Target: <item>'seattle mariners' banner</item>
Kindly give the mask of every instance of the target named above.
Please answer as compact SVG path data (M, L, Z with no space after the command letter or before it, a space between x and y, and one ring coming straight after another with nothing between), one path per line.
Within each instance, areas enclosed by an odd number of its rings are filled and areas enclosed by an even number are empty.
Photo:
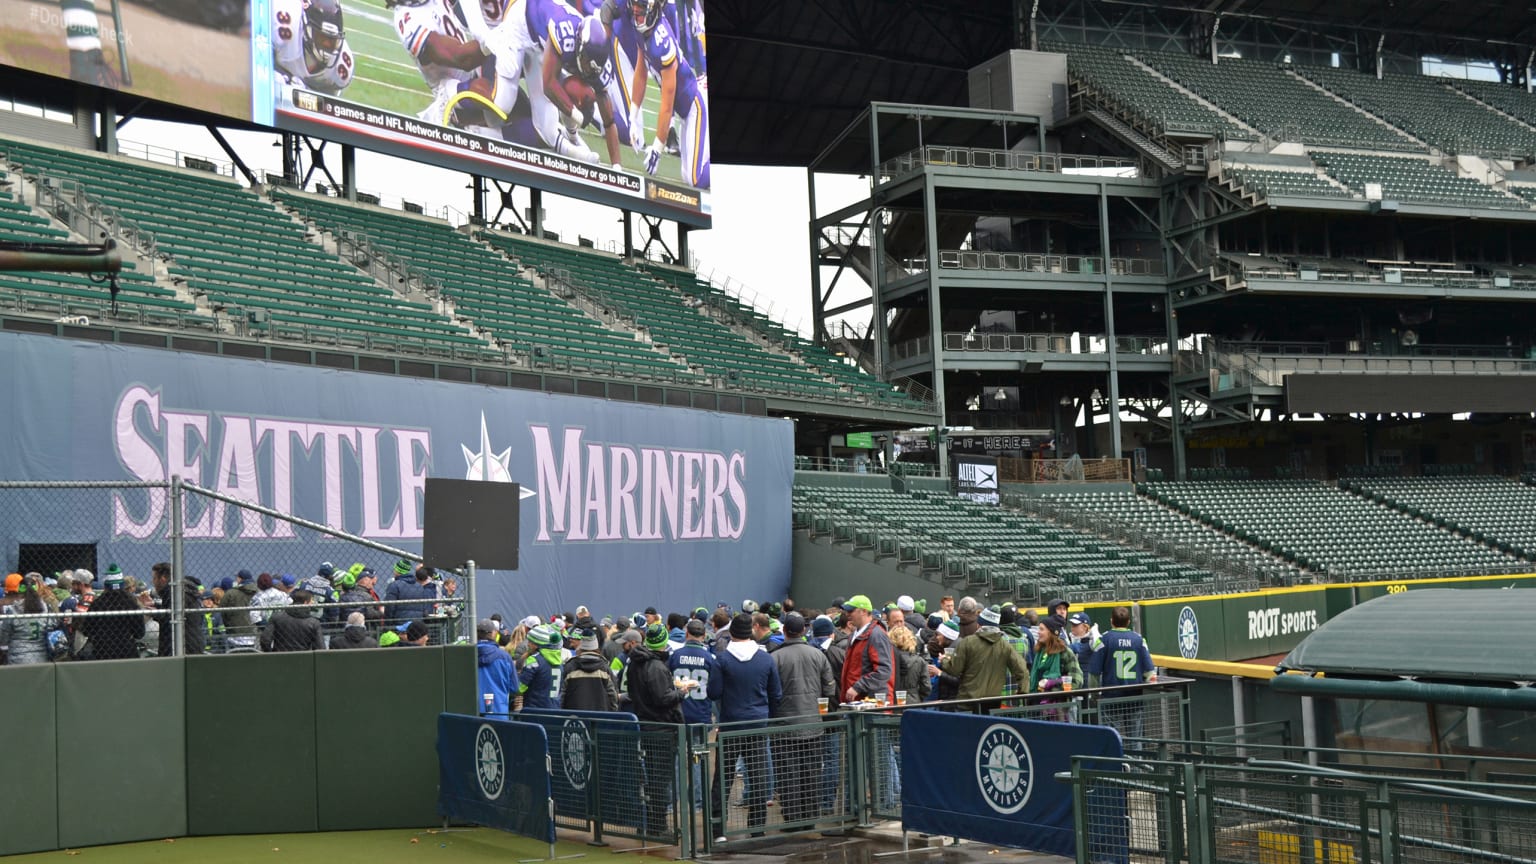
M626 612L652 605L682 608L782 594L789 586L792 429L788 421L445 382L0 333L0 398L14 413L0 434L0 480L164 480L175 474L200 486L405 549L420 550L424 482L427 476L518 482L523 487L521 570L482 578L478 595L483 612L544 613L588 603L600 614ZM132 489L112 496L110 508L69 518L51 537L17 536L18 526L0 514L0 559L14 563L18 542L96 542L100 558L140 575L166 556L169 513L163 499ZM223 572L190 574L207 581L262 566L264 548L297 542L289 524L216 505L185 514L188 542L218 540L228 559ZM7 506L19 506L27 493L8 492ZM390 560L367 560L379 572L389 573ZM315 563L327 558L327 544L316 543Z

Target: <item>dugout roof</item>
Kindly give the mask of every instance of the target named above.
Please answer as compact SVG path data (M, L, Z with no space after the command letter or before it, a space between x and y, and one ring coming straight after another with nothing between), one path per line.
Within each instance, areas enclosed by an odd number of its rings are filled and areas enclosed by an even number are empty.
M1023 41L1033 0L972 0L962 3L932 0L706 0L713 158L725 164L806 165L871 102L965 106L967 71ZM1388 48L1430 50L1439 43L1452 52L1456 43L1488 41L1496 44L1491 54L1524 54L1536 40L1536 13L1529 4L1475 0L1453 3L1437 0L1233 0L1152 4L1138 0L1040 0L1041 16L1073 6L1091 5L1105 17L1152 16L1189 31L1217 15L1268 18L1290 27L1358 31L1363 45L1384 34Z
M1356 606L1334 617L1303 640L1279 665L1283 668L1336 676L1381 678L1417 678L1473 684L1499 684L1536 680L1536 643L1527 634L1536 615L1536 590L1515 588L1429 589L1386 595Z

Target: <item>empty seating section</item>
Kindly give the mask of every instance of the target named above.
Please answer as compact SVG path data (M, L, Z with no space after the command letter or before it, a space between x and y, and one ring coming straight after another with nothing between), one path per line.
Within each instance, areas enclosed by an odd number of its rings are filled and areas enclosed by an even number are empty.
M1284 68L1263 62L1223 57L1217 65L1189 55L1165 52L1138 52L1138 57L1194 93L1255 128L1269 134L1314 145L1346 146L1380 150L1422 150L1421 146L1293 77Z
M1296 71L1342 97L1414 136L1446 152L1524 157L1536 154L1536 131L1526 127L1459 95L1446 87L1445 79L1418 75L1393 75L1380 79L1350 70L1319 67L1297 67Z
M793 497L795 526L873 551L877 557L896 557L900 562L919 566L925 572L937 572L943 581L963 581L968 588L1038 602L1044 593L1067 595L1075 599L1121 597L1122 589L1137 597L1183 594L1216 578L1211 572L1102 540L1098 537L1009 510L970 503L946 493L920 491L908 493L860 488L795 486Z
M794 359L768 351L726 325L689 307L682 294L629 266L615 256L498 233L481 232L481 239L544 272L567 272L571 280L632 317L636 326L647 330L651 340L710 376L732 382L732 386L813 398L844 398L843 388L819 376Z
M1136 114L1158 131L1205 134L1244 139L1253 137L1251 133L1177 90L1127 59L1125 50L1072 45L1049 48L1067 53L1069 72L1079 85L1101 97L1108 96L1124 110Z
M1517 185L1512 183L1505 186L1507 191L1518 196L1524 200L1532 204L1536 204L1536 186Z
M1517 558L1451 533L1398 510L1311 480L1277 480L1273 481L1208 481L1147 483L1143 488L1147 496L1318 574L1335 580L1415 573L1451 575L1481 572L1503 572L1518 565Z
M1308 171L1269 170L1243 166L1233 166L1225 169L1225 173L1233 178L1243 187L1265 197L1279 196L1345 198L1352 197L1349 191L1332 184Z
M430 345L484 346L479 339L423 304L407 303L309 240L304 229L256 195L222 178L159 168L137 160L104 158L10 142L4 145L11 161L41 175L78 180L94 196L156 236L156 252L169 260L169 273L218 310L265 310L267 321L253 320L254 329L282 338L360 347L384 348L402 346L425 350Z
M1358 192L1363 192L1367 182L1381 183L1384 197L1391 200L1466 207L1512 209L1525 209L1525 204L1477 181L1459 176L1447 169L1421 158L1368 155L1353 153L1313 151L1309 155L1333 177Z
M1297 574L1294 566L1280 558L1155 501L1129 492L1054 493L1044 496L1045 506L1081 516L1097 516L1101 531L1121 535L1121 539L1139 545L1150 544L1153 551L1166 557L1190 562L1227 575L1251 577L1268 584L1286 584ZM1073 521L1079 525L1095 524L1091 519Z
M684 367L627 334L609 328L524 278L517 264L440 221L298 193L283 193L277 198L328 231L359 233L437 279L455 304L455 314L466 317L490 333L503 345L530 357L541 347L546 355L577 368L595 371L623 369L624 373L672 379L692 378Z
M749 305L739 301L691 271L648 264L644 268L661 281L674 286L684 294L699 299L705 305L724 309L733 321L739 322L765 338L794 352L806 363L819 372L860 393L879 399L896 402L911 402L905 394L890 387L822 346L810 341Z
M1524 88L1493 82L1453 79L1447 79L1446 83L1505 113L1536 127L1536 95L1525 92Z
M1495 546L1504 551L1530 558L1536 558L1536 523L1530 516L1536 512L1536 488L1506 478L1487 476L1462 476L1458 477L1376 477L1340 481L1355 493Z
M54 313L100 316L110 312L111 298L107 283L93 281L88 274L48 272L0 272L0 295L27 309L45 310ZM119 276L119 307L159 320L166 315L170 324L182 316L195 316L195 306L177 297L175 291L157 285L151 276L136 271L130 262L126 262ZM54 225L48 217L36 214L21 200L11 179L0 170L0 239L13 242L55 243L72 241L69 232Z

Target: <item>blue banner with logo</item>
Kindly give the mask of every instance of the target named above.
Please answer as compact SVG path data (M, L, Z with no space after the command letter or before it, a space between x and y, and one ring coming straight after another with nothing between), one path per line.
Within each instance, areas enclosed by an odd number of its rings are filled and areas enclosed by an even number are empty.
M634 784L644 775L641 769L641 731L637 717L633 713L569 711L557 709L523 709L515 717L544 726L550 741L552 787L557 815L585 819L600 818L606 828L639 829L643 813Z
M553 844L556 838L550 804L551 792L547 761L548 748L545 730L537 724L479 718L472 715L439 714L437 746L440 768L438 811L442 817L507 831Z
M1071 787L1054 779L1056 773L1070 770L1072 755L1104 756L1105 762L1087 765L1096 770L1117 770L1123 753L1120 737L1112 728L912 709L902 714L901 741L923 743L902 748L902 816L905 829L1072 857L1076 854Z
M779 419L0 332L0 401L28 407L34 419L0 426L0 479L47 481L165 481L172 477L399 548L420 551L425 480L428 476L518 483L522 489L520 571L480 571L480 609L512 619L589 605L597 616L631 614L648 606L679 609L787 593L790 577L793 424ZM105 494L93 512L68 512L50 537L20 536L14 526L0 525L0 564L14 570L17 542L93 542L99 557L146 581L152 564L166 559L171 514L162 493L132 488ZM189 495L185 519L187 543L210 549L187 559L205 585L243 569L266 571L275 551L303 541L314 562L353 560L356 545L296 538L292 527ZM3 507L46 510L51 492L10 491ZM362 563L389 575L394 561L364 554Z

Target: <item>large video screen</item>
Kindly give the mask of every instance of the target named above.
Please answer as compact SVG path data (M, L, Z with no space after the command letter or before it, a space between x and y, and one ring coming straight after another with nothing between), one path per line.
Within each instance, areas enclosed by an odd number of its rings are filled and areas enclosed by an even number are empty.
M243 120L253 117L252 70L252 41L247 0L36 0L0 0L0 65L11 66Z
M703 0L242 0L0 0L0 63L249 121L699 225L709 224L710 153Z
M696 224L707 222L710 166L707 76L702 0L386 0L379 6L347 0L253 0L269 29L272 119L257 120L335 140L365 141L367 147L634 209L656 212ZM263 70L257 70L257 89L263 89ZM255 42L264 40L257 23Z

